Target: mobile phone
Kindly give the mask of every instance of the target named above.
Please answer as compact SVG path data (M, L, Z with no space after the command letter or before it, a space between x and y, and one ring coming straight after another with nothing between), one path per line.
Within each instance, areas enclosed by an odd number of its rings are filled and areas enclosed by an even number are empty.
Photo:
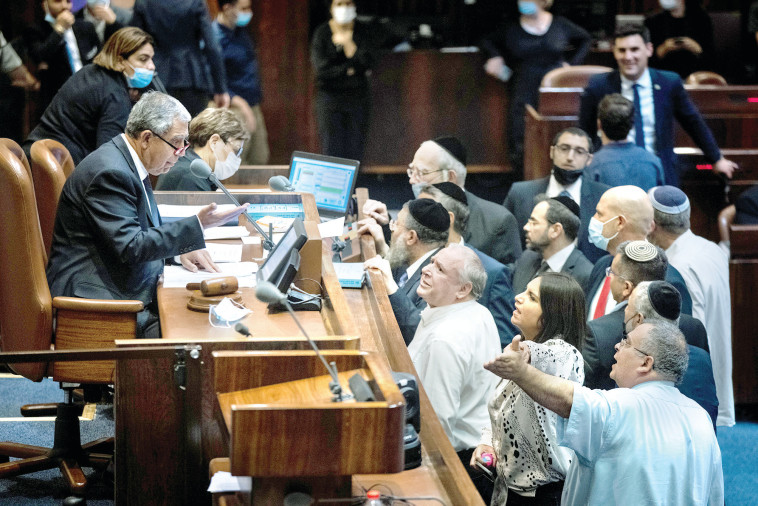
M476 465L488 479L494 482L495 478L493 471L482 463L478 461L477 460Z

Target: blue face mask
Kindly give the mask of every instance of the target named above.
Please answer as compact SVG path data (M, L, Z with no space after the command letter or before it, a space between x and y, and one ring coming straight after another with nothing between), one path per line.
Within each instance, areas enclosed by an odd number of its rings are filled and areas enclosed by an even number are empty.
M533 15L537 13L538 9L536 3L532 1L518 1L518 7L520 14L525 15Z
M604 222L601 222L592 216L588 228L588 238L591 243L602 250L607 250L608 242L618 235L618 230L613 236L609 238L604 237L603 233L603 229L606 224L618 218L618 215Z
M247 26L251 20L253 16L252 12L241 12L237 14L236 25L236 26L241 27Z
M129 88L137 88L139 89L147 87L151 82L154 75L154 71L142 68L134 68L135 73L132 77L126 76L127 81Z
M56 21L56 17L55 19L50 13L46 13L44 20L53 25Z

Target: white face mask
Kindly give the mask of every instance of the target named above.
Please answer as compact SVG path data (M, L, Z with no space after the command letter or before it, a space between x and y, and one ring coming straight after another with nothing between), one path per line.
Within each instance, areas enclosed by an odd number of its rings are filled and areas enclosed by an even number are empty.
M679 3L678 0L659 0L660 6L665 10L673 10L677 8Z
M216 177L220 180L224 180L230 177L237 172L241 164L241 159L235 152L229 152L223 161L220 160L220 155L223 150L223 140L221 149L218 149L219 142L213 150L216 160L214 171Z
M355 6L339 6L333 8L333 17L336 22L340 24L346 24L354 21L357 15Z

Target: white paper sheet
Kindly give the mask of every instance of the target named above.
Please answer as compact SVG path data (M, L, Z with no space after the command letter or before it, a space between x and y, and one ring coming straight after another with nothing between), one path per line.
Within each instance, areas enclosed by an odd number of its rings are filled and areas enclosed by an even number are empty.
M205 240L234 239L250 236L250 231L244 226L220 226L203 230Z
M321 238L336 237L341 236L343 233L345 217L341 217L339 218L321 223L318 224L318 227Z
M242 244L225 244L206 242L206 248L210 254L212 259L215 263L242 262L242 254L243 248Z
M185 287L187 283L193 282L198 283L206 279L227 276L237 276L239 287L254 287L256 283L256 274L258 266L255 262L240 262L238 263L223 263L218 265L221 271L218 273L209 272L201 270L196 273L192 273L181 266L166 266L164 270L164 275L163 286L168 288Z
M252 477L238 477L231 475L231 473L223 471L218 471L212 476L208 491L212 493L235 492L250 492L252 489Z

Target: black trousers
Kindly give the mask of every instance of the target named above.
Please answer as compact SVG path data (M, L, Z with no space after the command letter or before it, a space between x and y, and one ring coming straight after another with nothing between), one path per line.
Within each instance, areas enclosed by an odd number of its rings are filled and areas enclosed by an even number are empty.
M474 484L483 500L486 505L490 504L494 488L494 484L484 473L484 472L470 467L470 460L475 448L458 451L457 453L464 467L467 471Z
M365 141L369 124L371 104L369 91L361 92L341 93L329 91L318 90L316 94L316 116L322 153L326 155L358 160L363 160Z

